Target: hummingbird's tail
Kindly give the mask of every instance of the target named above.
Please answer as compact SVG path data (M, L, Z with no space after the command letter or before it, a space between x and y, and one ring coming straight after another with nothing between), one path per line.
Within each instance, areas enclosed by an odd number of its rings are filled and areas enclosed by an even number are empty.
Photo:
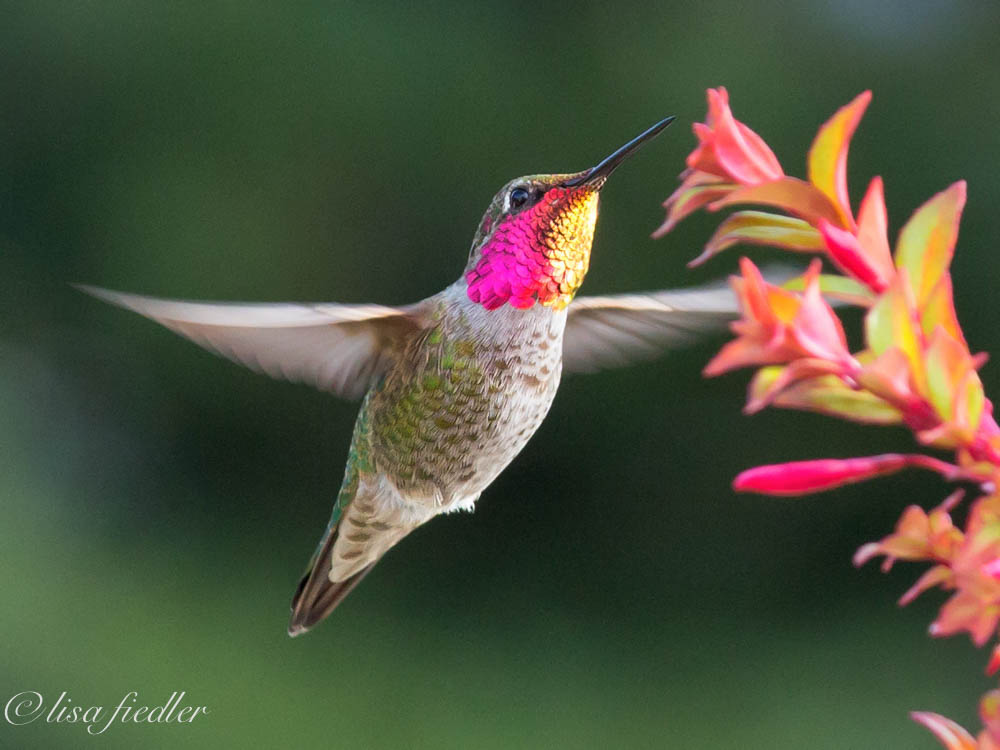
M289 636L294 637L304 633L328 616L374 566L374 561L344 580L333 582L329 580L333 548L337 539L341 519L337 519L327 530L321 542L295 592L291 606L291 614L288 630Z
M356 570L343 571L336 581L330 581L335 546L341 535L340 530L348 515L348 510L357 498L360 483L357 468L353 461L349 460L344 480L339 492L332 516L324 533L293 596L288 632L289 636L294 637L306 632L328 616L353 589L374 565L377 559L362 567L358 566Z
M393 486L376 476L361 476L353 458L349 463L332 517L293 598L288 633L293 637L305 632L328 616L353 589L387 551L421 523L432 516L432 512L422 517L403 504Z

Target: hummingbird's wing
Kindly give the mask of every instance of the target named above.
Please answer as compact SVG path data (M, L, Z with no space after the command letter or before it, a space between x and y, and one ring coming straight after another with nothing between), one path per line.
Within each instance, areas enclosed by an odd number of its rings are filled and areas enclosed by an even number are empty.
M569 306L563 346L563 372L592 372L655 357L667 349L682 345L705 333L720 329L738 316L739 310L735 296L727 286L717 285L683 290L666 290L609 296L585 296L576 298Z
M414 308L397 308L374 305L234 303L197 302L164 299L124 293L91 286L77 285L82 291L151 319L219 355L276 378L305 383L350 399L360 398L390 361L393 341L418 327Z

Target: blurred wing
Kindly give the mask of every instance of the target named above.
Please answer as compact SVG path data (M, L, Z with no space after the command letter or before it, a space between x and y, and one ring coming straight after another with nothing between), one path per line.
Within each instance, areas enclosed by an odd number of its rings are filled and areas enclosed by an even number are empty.
M79 285L79 289L98 298L138 313L157 322L215 353L272 377L304 383L349 399L360 398L374 379L389 363L393 341L418 325L408 309L369 305L306 304L283 303L273 304L191 302L156 298Z
M736 299L729 287L718 285L687 290L670 290L610 296L586 296L575 299L568 308L568 317L564 336L563 361L565 372L589 372L628 364L657 356L666 350L688 343L703 334L723 328L740 314Z

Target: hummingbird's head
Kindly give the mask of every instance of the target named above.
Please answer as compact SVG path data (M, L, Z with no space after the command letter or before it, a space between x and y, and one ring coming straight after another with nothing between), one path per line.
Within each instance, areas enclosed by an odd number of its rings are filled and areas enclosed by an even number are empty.
M567 306L579 288L588 269L597 214L599 193L610 173L640 146L662 131L675 118L671 117L658 123L588 170L574 174L530 175L510 181L494 197L481 222L475 237L464 274L469 298L487 309L496 309L508 302L515 308L528 309L537 303L557 309Z

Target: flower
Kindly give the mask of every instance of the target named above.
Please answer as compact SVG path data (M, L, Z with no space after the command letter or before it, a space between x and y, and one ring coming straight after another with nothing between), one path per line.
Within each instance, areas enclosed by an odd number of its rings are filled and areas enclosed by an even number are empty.
M859 236L847 230L841 229L825 219L821 219L818 228L828 253L834 263L850 276L863 283L877 293L884 291L894 274L890 261L888 268L878 266L868 254L862 244Z
M980 744L987 738L992 744L980 746L994 750L1000 747L1000 690L991 690L981 698L979 709L980 717L985 727L985 731L980 737Z
M954 526L949 512L965 495L960 490L950 496L940 505L927 514L920 506L912 505L906 509L897 524L894 533L877 542L863 545L854 556L854 564L859 567L877 555L884 555L883 571L888 571L897 559L913 561L922 560L950 563L965 535Z
M767 245L825 257L840 273L822 275L818 258L803 275L780 286L768 284L752 261L740 259L742 276L731 279L743 315L731 327L735 335L704 368L707 376L741 367L762 365L750 382L745 413L754 413L769 405L808 410L868 424L905 424L922 445L954 451L955 464L917 453L809 460L758 466L737 475L734 490L786 496L818 492L916 467L933 470L948 480L977 483L964 526L955 525L951 513L966 495L959 489L929 513L914 504L905 509L893 532L879 541L863 545L854 556L856 566L882 555L884 571L899 559L931 564L899 601L905 605L930 588L939 587L951 593L929 630L936 637L966 632L980 646L996 636L1000 614L1000 432L978 374L986 355L971 353L955 313L950 267L966 197L966 183L959 181L927 200L905 223L891 252L882 179L873 177L854 217L846 181L849 143L872 97L867 90L836 112L818 131L807 157L808 181L786 175L763 139L732 115L725 89L709 90L707 123L694 125L698 144L688 158L680 187L666 200L667 219L653 236L662 236L691 212L703 207L712 211L741 204L757 204L779 211L739 210L725 219L690 265L698 265L736 244ZM948 750L1000 750L1000 690L993 690L979 704L984 729L976 738L953 721L931 712L914 712L913 718L932 731ZM863 348L851 354L838 315L824 297L865 307ZM994 647L987 671L1000 671L1000 647Z
M994 572L1000 553L1000 496L987 496L978 499L972 508L962 544L956 549L950 566L954 576L952 585L957 591L945 604L931 627L931 634L935 636L948 636L966 630L977 645L982 646L995 633L1000 617L1000 582Z
M1000 690L991 690L980 700L979 713L985 729L975 738L957 723L938 714L930 712L912 712L910 717L931 731L947 750L1000 750Z
M730 325L738 337L724 347L706 366L704 372L710 376L748 365L781 363L803 358L811 358L832 363L834 368L854 370L857 363L847 350L845 334L839 320L828 303L821 296L818 283L819 264L814 262L805 276L805 292L799 295L766 282L757 267L745 257L741 262L742 278L732 278L732 285L740 304L742 319Z
M965 729L953 721L933 712L912 712L910 717L931 731L947 750L980 750L980 744Z
M708 111L705 123L694 123L693 130L700 144L687 158L688 169L682 174L682 185L663 203L667 211L666 222L652 234L656 238L667 233L682 219L697 210L724 197L742 186L752 186L780 179L784 173L775 155L759 135L733 117L728 101L728 93L724 87L707 91Z
M700 144L687 158L687 164L690 170L710 174L725 182L746 185L755 185L779 179L785 175L774 154L761 137L747 126L734 118L729 106L728 93L724 87L707 91L708 111L706 123L694 123L693 130Z
M894 473L908 467L917 467L936 471L948 477L953 477L962 470L958 467L921 454L884 454L880 455L840 459L820 459L759 466L740 473L733 482L735 491L748 491L778 496L799 495L828 490L844 485Z

